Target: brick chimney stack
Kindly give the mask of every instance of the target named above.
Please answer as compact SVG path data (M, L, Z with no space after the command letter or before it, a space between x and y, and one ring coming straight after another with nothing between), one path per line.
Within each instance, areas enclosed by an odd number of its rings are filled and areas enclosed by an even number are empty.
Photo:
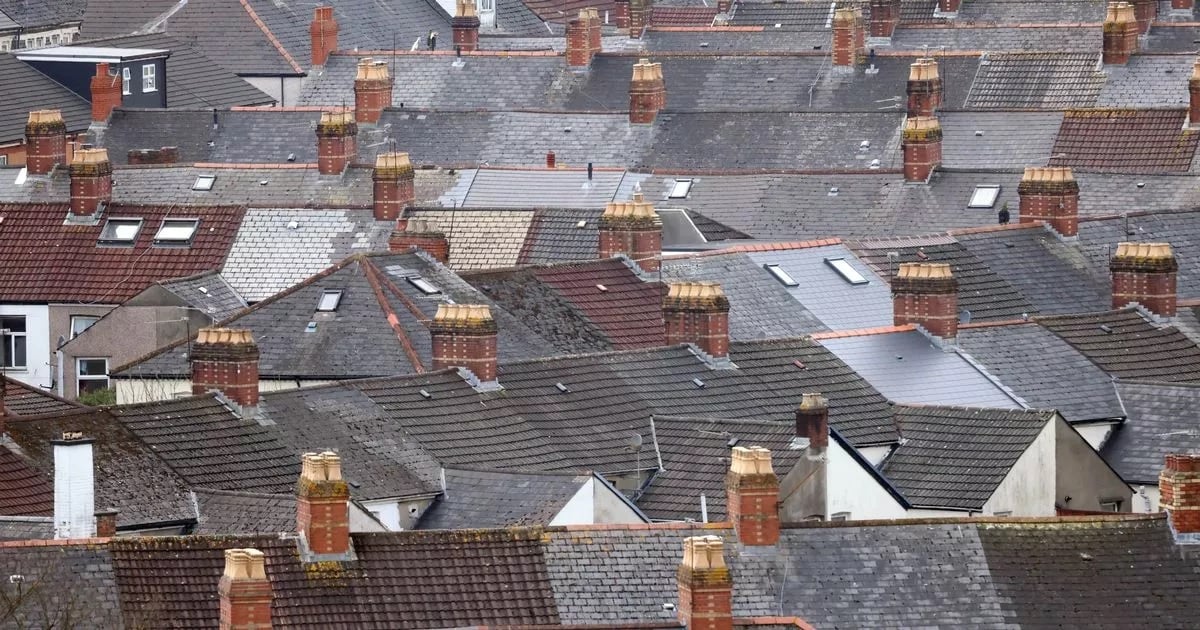
M589 46L591 50L592 56L602 51L602 31L603 23L598 10L596 8L588 7L581 10L580 17L586 19L588 26L588 36Z
M918 58L910 67L910 72L906 87L907 97L907 116L912 117L933 117L942 104L943 92L943 81L940 75L937 61L932 58Z
M402 215L404 208L415 201L415 172L407 153L399 152L389 152L378 154L373 174L373 200L374 218L378 221L395 221Z
M310 26L311 48L312 66L324 66L329 55L338 49L338 25L333 16L333 7L323 6L314 8L314 16Z
M803 450L801 456L796 459L792 470L781 482L780 495L788 497L786 505L780 505L781 520L796 521L828 518L829 472L828 446L829 442L828 400L820 393L805 393L795 413L795 438L792 447Z
M66 125L59 109L37 110L29 112L25 132L27 145L26 152L26 163L29 175L47 175L58 165L65 164L66 148Z
M640 39L643 32L649 24L653 8L652 4L652 0L628 0L628 21L629 37L632 39Z
M1171 526L1176 534L1200 534L1200 455L1168 454L1165 458L1165 466L1159 477L1160 508L1167 512Z
M106 124L113 110L122 104L122 81L118 73L111 73L108 63L98 63L95 74L91 79L90 84L92 119L93 124Z
M1131 3L1133 5L1135 18L1138 26L1138 33L1143 35L1147 33L1158 12L1158 0L1132 0Z
M630 109L629 114L630 122L634 124L650 124L654 122L658 111L664 108L666 103L666 96L665 83L660 63L653 63L644 58L634 64L630 89Z
M95 512L96 532L96 536L102 538L111 538L116 536L118 511L110 509L108 510L103 510Z
M350 496L348 483L342 477L340 457L332 452L307 453L302 456L302 467L297 486L297 531L304 536L309 550L318 555L345 554L350 552L349 500Z
M957 13L961 4L961 0L939 0L938 5L937 13L946 14L950 14L952 15Z
M112 167L106 149L77 149L69 166L70 184L70 198L71 216L76 217L94 217L97 213L100 205L110 203L112 195Z
M451 22L454 46L465 52L474 51L478 49L480 21L478 17L474 0L456 0L456 13Z
M723 359L728 357L729 343L729 316L730 304L720 285L714 282L678 282L670 284L663 302L663 312L665 327L666 345L691 344L713 359Z
M1112 281L1112 304L1114 309L1137 303L1155 315L1166 318L1175 317L1177 310L1177 295L1176 288L1178 264L1170 243L1136 243L1124 242L1118 244L1116 252L1110 262Z
M411 219L404 222L403 230L398 225L396 230L389 237L388 248L390 252L397 253L406 252L413 248L421 249L443 264L447 264L449 255L449 241L445 234L437 229L435 225L427 221L418 219Z
M239 549L228 549L224 551L225 563L224 571L218 583L219 604L219 629L224 630L268 630L272 627L271 614L273 591L265 571L265 555L259 550L251 548Z
M1188 81L1189 99L1189 126L1192 128L1200 127L1200 60L1197 60L1194 64L1192 73Z
M690 630L733 630L732 600L733 584L731 574L723 558L723 541L717 536L686 537L683 542L683 558L677 572L679 596L677 614L679 622Z
M81 432L63 432L59 439L50 440L53 449L54 469L53 477L54 497L53 519L54 519L54 539L74 539L91 538L96 536L93 448L94 439L86 438Z
M662 223L651 203L645 201L641 193L635 193L633 200L628 202L609 202L599 220L599 257L603 259L621 255L629 256L644 272L653 272L659 270L661 262L662 242Z
M613 0L613 7L610 16L613 23L619 29L628 29L630 24L630 0Z
M358 61L354 86L355 98L355 119L358 124L374 124L378 122L384 109L391 105L392 99L393 82L389 74L387 63L369 58L365 58Z
M1103 63L1124 65L1128 62L1131 55L1137 51L1139 30L1138 24L1133 6L1126 2L1109 2L1103 28Z
M1020 223L1027 223L1040 220L1044 222L1062 237L1075 237L1078 233L1078 219L1079 187L1070 167L1027 167L1018 186Z
M942 132L938 118L918 116L906 118L902 132L902 146L905 181L919 183L927 183L935 169L941 164Z
M896 327L914 323L933 336L951 341L956 338L958 322L957 295L957 281L953 276L950 266L944 263L902 263L892 282L894 321Z
M834 67L851 68L858 64L865 56L865 31L861 9L847 8L837 8L833 19L832 38L832 63Z
M796 437L808 439L810 449L819 449L822 453L828 446L829 436L828 413L828 401L821 393L804 393L802 397L802 401L796 412Z
M869 36L875 38L891 38L900 20L901 0L870 0Z
M592 27L590 19L585 15L586 9L580 11L579 17L568 22L566 29L566 49L565 54L568 67L575 69L587 69L590 65L593 54L591 39Z
M353 113L344 111L336 112L322 111L316 130L318 145L318 171L324 175L340 175L357 155L356 137L358 129Z
M214 327L201 329L191 349L192 393L198 396L212 390L220 391L228 400L245 410L255 408L259 401L259 350L249 331Z
M495 382L497 378L497 326L491 315L489 305L440 304L430 327L432 338L433 369L464 368L470 371L481 384Z
M1193 0L1172 0L1171 7L1173 11L1183 11L1190 12L1193 10L1194 2Z
M741 543L748 546L776 545L780 537L779 504L779 481L773 470L770 450L756 446L750 448L734 447L731 453L731 463L726 479L727 501L727 513Z

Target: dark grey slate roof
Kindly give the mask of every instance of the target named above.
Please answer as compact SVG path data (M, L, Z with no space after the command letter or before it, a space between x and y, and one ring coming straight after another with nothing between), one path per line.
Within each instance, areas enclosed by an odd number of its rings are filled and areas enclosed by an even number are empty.
M178 146L180 162L286 163L289 155L294 155L294 163L315 163L317 146L315 132L316 121L320 118L320 111L270 110L229 111L193 110L118 110L111 116L108 127L98 139L98 144L108 149L111 156L120 161L131 149ZM368 145L371 131L360 131L359 141Z
M1020 52L1092 52L1100 49L1102 42L1102 31L1100 22L1090 25L1067 24L1063 25L1029 28L1010 26L988 26L937 28L909 28L902 25L894 32L891 42L892 50L902 50L943 49L947 52L1007 51Z
M1127 213L1155 212L1172 210L1193 209L1197 204L1196 200L1200 194L1200 181L1193 175L1126 175L1114 173L1096 173L1076 172L1075 176L1080 186L1080 217L1117 216ZM1088 227L1081 224L1081 230L1088 231Z
M951 407L898 406L896 410L897 422L903 439L882 464L881 471L914 507L923 507L977 511L981 510L1021 456L1045 427L1057 417L1054 411L1009 411L990 409Z
M195 43L208 57L219 60L222 65L237 74L250 75L300 75L311 59L306 55L285 54L272 40L271 34L278 38L279 34L267 30L251 17L250 8L265 24L268 20L274 23L273 29L282 25L274 17L283 11L282 7L268 2L242 2L238 0L210 0L203 3L188 3L170 13L170 17L162 24L162 30L168 34ZM307 14L303 22L307 40L307 27L312 17L312 9L305 7Z
M498 0L495 4L495 24L493 28L481 27L481 38L489 38L498 33L510 36L519 36L523 35L534 37L548 35L547 24L521 0Z
M54 528L53 517L23 516L0 516L0 541L35 540L47 540L54 538Z
M9 53L2 53L0 57L0 84L15 94L21 94L20 98L7 98L0 102L0 142L7 143L23 139L29 111L39 109L60 109L69 131L82 131L87 129L91 120L90 103L55 81L35 70Z
M1056 409L1070 422L1124 417L1125 413L1109 376L1077 350L1046 329L1032 323L1028 324L960 328L958 338L959 346L1035 409Z
M588 179L586 171L574 164L571 170L526 170L470 169L462 171L458 185L445 196L458 200L457 205L461 207L494 208L508 207L521 208L604 208L606 203L616 200L628 199L630 190L634 184L645 180L648 175L620 170L594 170L592 180ZM459 192L464 186L466 191Z
M848 330L890 326L893 320L890 290L887 283L842 244L824 246L749 252L749 258L773 280L763 267L769 264L777 265L798 281L798 286L784 288L829 330ZM868 282L864 284L852 284L831 267L826 260L842 259Z
M19 25L22 29L31 30L56 26L64 26L68 24L79 24L83 4L77 0L65 0L61 2L30 2L26 0L0 0L0 13Z
M1166 454L1193 452L1200 447L1200 429L1196 428L1195 411L1200 400L1200 389L1193 385L1124 381L1116 384L1128 417L1104 445L1101 452L1107 462L1129 483L1157 488L1159 474L1163 469Z
M197 523L192 533L196 535L226 535L291 532L296 530L296 501L294 493L271 494L205 489L197 489L193 491L198 511Z
M1119 242L1170 242L1180 266L1177 275L1177 292L1181 299L1200 298L1200 210L1185 211L1148 213L1133 213L1128 218L1120 217L1080 221L1079 247L1087 257L1092 279L1098 285L1111 288L1109 261ZM1149 182L1147 187L1154 186L1158 182Z
M1044 2L1029 3L1006 0L971 0L961 4L955 21L988 24L1030 24L1039 23L1050 24L1099 23L1105 20L1105 3L1101 0L1048 0Z
M1013 169L1046 164L1050 157L1063 116L1061 112L1040 112L1036 113L1014 112L943 112L938 117L943 131L942 164L945 168L966 169Z
M188 277L160 282L160 286L177 296L187 304L197 308L215 320L224 319L247 306L245 301L225 280L217 271L211 271Z
M558 262L594 260L598 257L598 220L603 211L599 209L540 209L534 212L525 241L518 255L517 264L542 264ZM579 227L579 221L584 221L584 228Z
M1127 64L1105 66L1103 71L1107 78L1096 102L1097 107L1171 107L1186 106L1188 102L1187 79L1190 75L1194 60L1191 56L1134 54Z
M112 554L103 545L56 545L40 547L19 546L0 548L0 563L6 575L22 576L20 590L25 595L19 599L9 595L12 604L6 605L6 625L13 627L62 627L80 624L83 620L98 627L122 628L123 621L119 590L114 578L115 570Z
M642 41L646 51L677 51L703 53L754 52L801 52L828 51L831 43L830 32L762 31L729 31L717 30L698 33L686 31L673 31L650 29L644 34Z
M1200 347L1174 327L1150 322L1137 310L1131 309L1096 313L1037 318L1037 322L1062 338L1114 377L1125 379L1144 379L1180 383L1200 383Z
M87 0L81 28L84 38L101 38L130 34L141 29L158 16L165 13L177 4L177 0L149 0L132 4L124 0Z
M549 525L552 520L593 476L588 474L562 473L530 473L446 468L445 473L445 490L422 516L417 529L452 529L497 528L517 526Z
M982 59L966 100L966 107L972 109L1063 109L1094 106L1105 82L1099 52L1079 53L1033 53L1013 52L986 54ZM1057 5L1077 4L1064 2Z
M1172 24L1167 21L1152 25L1150 31L1142 37L1139 43L1139 50L1148 53L1194 53L1196 49L1195 41L1200 33L1195 24L1194 16L1188 23L1180 24ZM1160 15L1168 12L1160 11Z

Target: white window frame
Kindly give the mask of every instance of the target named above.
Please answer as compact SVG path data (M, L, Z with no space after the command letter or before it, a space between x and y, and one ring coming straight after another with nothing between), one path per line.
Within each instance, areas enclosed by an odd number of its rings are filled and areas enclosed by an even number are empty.
M156 66L152 63L142 65L142 92L144 93L157 91L156 72Z
M316 312L336 312L338 309L343 296L343 291L340 289L324 289L318 303Z
M130 70L127 66L122 68L122 95L131 95L131 74Z
M71 339L73 339L96 323L100 318L100 316L90 315L71 315L70 319L71 327ZM92 322L82 329L77 331L77 321L83 319L88 319L93 320Z
M4 166L8 165L8 156L6 155L0 155L0 166Z
M107 358L97 357L80 357L76 359L76 395L77 397L83 393L83 383L88 382L103 381L105 386L101 389L108 389L112 385L108 373L109 366ZM83 374L82 365L86 361L104 361L104 374L101 376Z
M1001 186L997 184L976 185L967 206L970 209L987 209L994 208L999 198L1001 191Z
M477 9L480 12L491 12L495 10L494 0L478 0Z
M4 320L21 319L24 325L25 330L0 333L0 341L6 349L8 356L15 358L17 339L24 339L24 359L19 365L14 360L11 365L3 357L3 353L0 353L0 367L6 370L28 370L28 356L29 352L27 332L28 328L28 319L22 315L2 315L0 319L0 331L5 328Z
M198 232L200 219L196 218L164 218L157 231L154 238L154 244L157 246L183 246L190 245ZM183 230L191 228L186 238L180 238L172 237L168 238L167 234L171 234L173 230Z
M674 179L668 195L668 199L685 199L687 198L694 183L694 179Z
M866 285L870 283L869 279L863 274L853 267L845 257L832 257L825 259L825 263L836 272L838 273L840 277L852 286L857 286Z

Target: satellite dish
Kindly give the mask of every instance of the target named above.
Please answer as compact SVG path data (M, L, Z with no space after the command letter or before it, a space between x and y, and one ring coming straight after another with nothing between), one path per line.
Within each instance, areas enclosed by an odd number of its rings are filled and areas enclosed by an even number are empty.
M972 317L972 312L968 309L964 309L959 313L958 320L960 325L970 324Z

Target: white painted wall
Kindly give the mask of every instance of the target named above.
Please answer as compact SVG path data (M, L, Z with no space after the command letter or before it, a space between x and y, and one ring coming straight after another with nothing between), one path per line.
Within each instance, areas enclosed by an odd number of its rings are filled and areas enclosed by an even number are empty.
M1114 424L1090 424L1086 425L1074 425L1076 430L1095 450L1099 451L1112 433L1115 426Z
M1131 504L1131 511L1135 513L1153 513L1161 511L1159 503L1159 488L1155 485L1147 485L1143 486L1134 484L1135 491L1132 497Z
M82 440L73 442L57 443L53 444L54 468L54 526L56 539L74 539L94 537L96 533L94 483L93 450L91 441Z
M550 526L588 524L596 524L595 503L596 486L594 476L585 483L550 522Z
M5 375L31 385L48 388L52 383L54 361L50 353L49 310L48 305L0 305L0 314L24 316L26 324L26 368L22 370L5 370Z
M351 533L370 532L384 532L389 530L372 516L369 512L352 501L349 506L349 521Z
M594 522L602 524L626 524L647 522L639 512L612 486L594 477L589 483L594 485L593 493L594 505Z
M869 461L873 466L878 467L885 457L892 450L892 446L876 446L872 447L867 447L859 449L859 454Z
M904 518L907 511L876 479L869 471L863 469L855 459L835 440L830 440L827 452L828 462L827 519L834 514L848 512L851 520Z
M1057 485L1055 423L1048 421L1042 431L1019 458L984 506L983 515L989 515L999 512L1011 512L1011 516L1054 516Z
M145 379L113 378L118 404L130 404L163 400L192 395L190 379ZM334 381L320 380L291 380L274 379L259 381L259 389L261 393L280 391L327 384Z
M257 77L241 76L244 80L275 99L276 105L289 107L298 105L302 82L302 77Z

